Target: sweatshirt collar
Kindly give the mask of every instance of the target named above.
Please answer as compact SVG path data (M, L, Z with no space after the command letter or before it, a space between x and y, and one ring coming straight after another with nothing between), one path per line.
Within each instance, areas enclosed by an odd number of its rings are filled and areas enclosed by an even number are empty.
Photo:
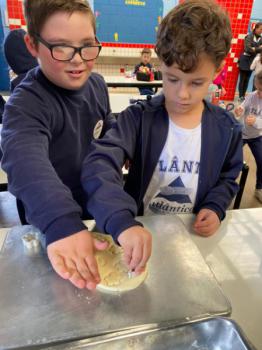
M85 90L88 79L87 81L80 89L76 90L74 90L63 88L55 84L48 79L45 75L40 67L36 69L36 76L39 81L45 85L51 86L52 87L57 91L64 95L71 96L82 96Z

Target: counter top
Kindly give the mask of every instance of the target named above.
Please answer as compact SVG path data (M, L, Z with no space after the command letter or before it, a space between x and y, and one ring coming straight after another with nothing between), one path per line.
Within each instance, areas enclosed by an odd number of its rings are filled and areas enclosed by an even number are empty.
M158 87L162 87L163 83L162 80L144 81L139 81L134 77L127 77L123 76L103 76L108 87L137 87L146 86L158 88Z
M195 235L191 229L194 215L180 215L179 217L182 221L189 232L193 241L196 245L201 253L207 264L213 272L224 293L231 302L232 310L231 318L237 322L249 339L258 350L262 349L262 334L261 330L262 318L262 212L262 208L254 208L250 209L229 210L226 217L217 233L210 237L206 238ZM0 229L0 248L3 241L8 229ZM141 218L146 224L151 221L148 216L147 218ZM165 217L166 225L170 228L167 217ZM164 221L159 217L162 223Z
M125 293L108 294L97 291L79 290L70 283L60 278L53 270L47 258L45 249L25 249L21 239L23 235L38 233L31 226L15 227L11 229L7 236L0 254L0 273L2 280L0 286L0 348L8 349L62 342L82 338L88 338L127 329L134 330L152 329L169 325L178 325L213 316L231 314L230 304L181 221L175 216L153 216L140 218L152 233L154 244L151 258L148 267L149 272L145 282L136 289Z
M218 232L214 235L208 238L201 237L194 234L191 228L193 220L193 216L189 215L180 215L180 217L189 231L192 233L192 238L221 286L223 291L230 301L232 306L232 311L231 318L236 321L256 348L262 350L262 334L261 330L262 320L262 208L252 208L227 211L227 215Z

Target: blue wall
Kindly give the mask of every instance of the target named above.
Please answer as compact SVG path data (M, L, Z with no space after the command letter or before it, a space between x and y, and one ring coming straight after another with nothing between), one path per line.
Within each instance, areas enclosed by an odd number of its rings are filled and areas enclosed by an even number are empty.
M5 60L3 49L4 35L4 30L2 18L2 10L0 7L0 90L9 90L9 72L7 64Z
M8 66L5 60L3 49L3 44L5 35L6 35L9 30L9 29L6 22L5 24L5 22L6 0L0 0L0 90L9 90L10 86L9 75L9 71Z
M0 7L1 13L2 23L4 31L5 36L8 32L9 30L9 28L7 24L6 22L5 24L5 12L7 11L6 0L0 0Z
M91 0L90 4L96 16L97 30L98 38L104 42L109 42L150 44L154 44L156 39L156 32L159 24L159 20L172 8L178 3L178 0Z
M251 18L258 18L262 19L262 1L260 0L254 0L253 7L251 15Z

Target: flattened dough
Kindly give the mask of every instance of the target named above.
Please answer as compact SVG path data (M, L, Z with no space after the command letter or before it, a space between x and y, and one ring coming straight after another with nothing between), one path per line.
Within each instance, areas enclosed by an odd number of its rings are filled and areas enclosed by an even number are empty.
M100 240L106 240L108 243L108 248L103 251L96 251L95 255L97 260L101 281L96 287L98 291L109 293L116 293L129 291L138 287L145 279L147 275L147 270L140 275L129 278L128 275L128 270L123 261L123 249L119 246L115 244L111 236L103 234L93 232L92 235L96 238Z

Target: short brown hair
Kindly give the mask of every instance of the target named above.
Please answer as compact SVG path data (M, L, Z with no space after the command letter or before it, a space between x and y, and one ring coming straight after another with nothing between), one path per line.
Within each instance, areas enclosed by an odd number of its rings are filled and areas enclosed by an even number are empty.
M168 67L176 63L182 71L187 72L194 71L198 64L200 55L204 53L208 55L217 68L218 68L223 60L229 52L231 43L232 36L230 22L228 15L214 0L186 0L175 7L165 16L160 25L157 36L157 41L155 50L160 60L164 62Z
M28 32L29 35L36 40L35 36L40 34L43 27L48 18L53 14L57 12L67 12L69 15L76 11L84 12L90 15L90 16L95 33L96 31L95 18L93 13L89 5L88 1L84 0L24 0L24 14L26 19Z
M146 54L150 54L151 56L152 52L150 48L143 48L142 53L141 51L141 55Z
M256 82L262 85L262 71L261 71L255 75L255 84Z

